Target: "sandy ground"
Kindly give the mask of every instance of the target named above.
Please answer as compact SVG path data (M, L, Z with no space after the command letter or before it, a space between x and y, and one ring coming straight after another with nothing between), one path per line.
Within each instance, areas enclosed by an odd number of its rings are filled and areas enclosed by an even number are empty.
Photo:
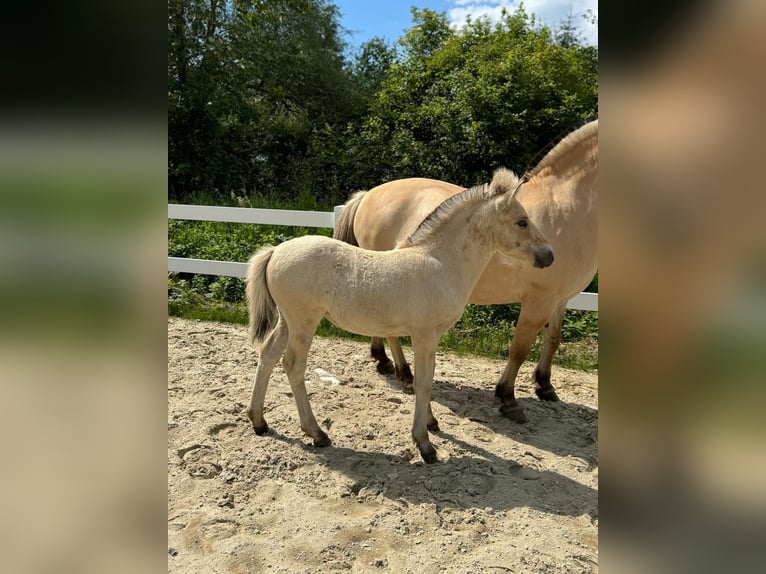
M414 396L402 394L397 379L377 374L365 343L316 338L312 346L306 377L313 410L334 444L319 450L301 432L289 385L280 366L275 369L266 399L266 417L271 429L265 436L255 436L245 414L258 354L247 345L244 326L168 319L168 571L174 573L327 573L331 572L420 573L596 573L598 525L597 375L553 367L553 383L563 402L547 403L536 400L530 378L533 365L525 363L519 376L516 393L530 420L521 426L502 417L492 391L505 362L438 353L432 407L442 430L430 436L441 460L435 465L424 465L410 437Z

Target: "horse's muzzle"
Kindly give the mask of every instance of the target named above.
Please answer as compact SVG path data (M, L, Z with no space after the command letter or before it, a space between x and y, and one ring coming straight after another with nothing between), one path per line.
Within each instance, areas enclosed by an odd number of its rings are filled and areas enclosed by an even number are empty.
M535 251L534 256L534 266L538 268L545 268L549 266L553 263L554 259L553 251L550 246L547 245Z

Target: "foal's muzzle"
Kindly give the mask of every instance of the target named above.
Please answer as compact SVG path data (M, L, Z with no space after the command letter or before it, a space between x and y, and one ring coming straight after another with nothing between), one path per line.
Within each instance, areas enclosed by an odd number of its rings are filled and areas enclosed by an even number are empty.
M553 263L554 259L553 251L550 246L546 245L546 246L539 248L534 254L534 266L538 268L544 268L549 266Z

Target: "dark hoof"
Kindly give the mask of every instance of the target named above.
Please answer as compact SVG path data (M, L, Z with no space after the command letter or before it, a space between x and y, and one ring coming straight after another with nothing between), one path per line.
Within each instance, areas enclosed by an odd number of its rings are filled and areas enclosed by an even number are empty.
M427 425L428 430L431 432L440 432L440 428L438 422L439 421L434 420L434 422Z
M253 428L256 434L256 435L261 436L265 434L269 431L269 428L267 424L263 424L262 426L258 426L254 424L253 423Z
M560 400L555 391L552 387L544 389L540 388L536 388L535 392L539 399L547 401L557 402Z
M330 446L332 444L330 439L326 433L320 431L318 436L313 438L313 443L315 447L321 448Z
M406 384L408 383L403 383L402 388L402 392L406 394L413 395L414 393L414 384L412 383Z
M405 366L400 370L396 370L396 376L403 384L408 385L412 385L414 381L414 377L409 366L405 364Z
M378 362L376 368L378 372L383 375L390 375L395 374L396 370L394 364L390 359L386 359L386 360Z
M517 423L522 424L528 422L528 420L522 408L518 405L502 405L500 408L500 413L504 416Z
M427 447L420 450L421 455L425 463L432 464L438 462L438 459L435 448L429 444Z

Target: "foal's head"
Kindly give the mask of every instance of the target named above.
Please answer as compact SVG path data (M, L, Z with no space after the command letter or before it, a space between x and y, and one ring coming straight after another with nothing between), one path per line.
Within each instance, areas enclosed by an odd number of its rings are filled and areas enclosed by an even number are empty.
M535 225L529 219L525 209L514 196L523 183L512 171L500 167L495 173L489 187L489 193L494 199L494 237L500 251L509 256L531 262L535 267L542 268L550 266L553 262L554 258L552 249L547 240Z

